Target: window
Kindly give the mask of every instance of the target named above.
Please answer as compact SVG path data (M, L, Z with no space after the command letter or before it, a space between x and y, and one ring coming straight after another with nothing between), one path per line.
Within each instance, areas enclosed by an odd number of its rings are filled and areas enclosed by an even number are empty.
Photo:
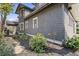
M70 13L69 14L69 25L72 26L73 26L74 22L74 20Z
M26 10L24 12L24 17L28 16L30 13L30 11Z
M26 11L23 9L21 9L19 13L21 13L19 15L20 17L24 17L24 13Z
M33 29L36 28L38 28L38 17L34 17L36 18L33 18Z
M73 20L73 32L74 34L76 29L75 28L75 22Z
M75 33L75 21L73 17L72 18L72 14L70 14L70 11L68 15L69 15L69 26L73 28L73 33Z
M24 16L24 10L21 10L21 14L23 18Z
M20 31L23 31L24 29L24 23L22 23L24 22L20 23L19 27L20 25Z
M25 21L25 29L28 29L28 21Z
M73 26L74 21L72 17L70 15L69 18L69 25L72 26Z
M79 34L79 22L77 22L76 25L76 33Z

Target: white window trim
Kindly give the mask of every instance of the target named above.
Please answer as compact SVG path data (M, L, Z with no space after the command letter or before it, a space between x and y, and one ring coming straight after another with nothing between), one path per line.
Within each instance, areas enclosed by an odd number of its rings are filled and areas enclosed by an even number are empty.
M24 22L21 22L19 26L20 27L20 31L23 31L24 29ZM23 24L23 28L21 28L21 24Z
M71 12L68 12L69 20L69 26L73 26L73 24L72 24L74 21L74 19L70 13Z
M21 24L19 22L19 29L21 32Z
M38 28L38 17L34 17L36 18L33 18L33 29L36 28ZM36 24L37 23L35 28L34 24L34 20L36 20Z
M28 21L25 21L25 29L28 29Z

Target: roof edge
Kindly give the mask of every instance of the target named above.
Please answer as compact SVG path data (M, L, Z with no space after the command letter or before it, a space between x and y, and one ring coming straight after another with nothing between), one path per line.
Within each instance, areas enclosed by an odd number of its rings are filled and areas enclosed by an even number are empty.
M34 11L27 16L26 16L25 20L26 19L40 11L47 7L51 4L53 3L48 3L39 8Z
M30 8L20 3L19 3L16 9L15 13L18 14L17 12L19 7L21 6L19 5L21 5L27 8L32 11L34 10Z

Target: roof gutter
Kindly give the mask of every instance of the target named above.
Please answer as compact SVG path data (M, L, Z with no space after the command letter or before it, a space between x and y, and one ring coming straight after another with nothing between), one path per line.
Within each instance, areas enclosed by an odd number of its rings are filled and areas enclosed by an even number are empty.
M76 22L77 22L75 19L75 18L70 10L69 11L70 13Z
M73 18L74 18L75 21L77 22L75 18L71 11L72 9L71 5L68 9L68 10Z

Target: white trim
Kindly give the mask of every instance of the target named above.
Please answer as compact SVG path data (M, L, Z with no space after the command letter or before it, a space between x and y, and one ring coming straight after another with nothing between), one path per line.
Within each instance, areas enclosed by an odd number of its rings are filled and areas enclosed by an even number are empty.
M33 29L36 28L38 28L38 17L34 17L36 18L33 18ZM36 19L36 27L34 23L34 22Z
M20 27L20 22L19 25L19 30L21 30Z
M25 21L25 29L28 29L28 21L29 20Z
M18 34L22 34L24 33L20 33Z
M47 38L47 42L48 41L52 43L55 43L61 45L63 45L63 42L51 39ZM26 33L26 34L30 36L35 36L27 33Z
M30 36L35 36L27 33L26 33L26 34Z
M23 30L24 30L24 22L21 22L20 24L19 22L20 31ZM21 28L21 24L23 25L23 28Z
M60 41L59 41L47 38L48 41L54 43L61 45L64 44Z

